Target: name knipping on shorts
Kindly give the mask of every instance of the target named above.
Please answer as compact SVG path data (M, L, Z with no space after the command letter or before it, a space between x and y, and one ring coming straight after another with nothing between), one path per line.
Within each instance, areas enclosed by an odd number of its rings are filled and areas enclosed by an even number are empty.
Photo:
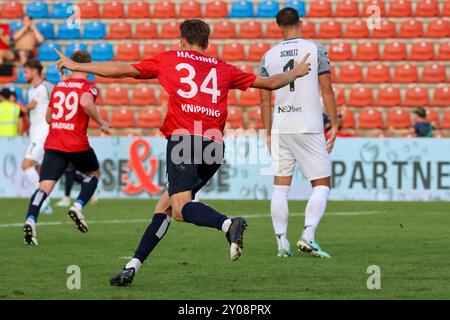
M216 110L209 108L201 106L189 104L182 104L181 107L183 112L194 113L201 113L210 116L218 118L222 115L221 114L219 110Z
M52 129L60 129L72 131L75 130L75 124L71 123L59 122L53 122L51 123Z

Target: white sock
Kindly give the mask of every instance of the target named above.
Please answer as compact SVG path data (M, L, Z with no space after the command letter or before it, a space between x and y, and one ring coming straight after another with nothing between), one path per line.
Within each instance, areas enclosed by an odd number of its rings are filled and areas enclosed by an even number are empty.
M276 235L287 235L288 219L289 212L288 205L288 195L290 186L274 185L271 203L271 214L273 225L274 231Z
M224 221L222 225L222 231L225 233L227 233L230 227L232 222L231 219L228 219Z
M277 234L276 237L277 242L278 250L283 249L288 250L289 252L290 248L290 244L287 238L286 234Z
M321 219L324 214L326 207L330 188L326 186L321 185L313 188L312 193L308 201L305 212L305 228L302 235L303 238L310 241L315 241L315 233L319 223Z
M132 268L134 268L136 273L137 273L142 264L140 260L136 258L133 258L126 264L125 269Z
M82 205L80 203L76 202L74 202L73 205L75 207L80 211L84 210L83 209Z
M30 184L33 188L38 189L39 187L39 176L34 166L24 170L24 172L26 177Z

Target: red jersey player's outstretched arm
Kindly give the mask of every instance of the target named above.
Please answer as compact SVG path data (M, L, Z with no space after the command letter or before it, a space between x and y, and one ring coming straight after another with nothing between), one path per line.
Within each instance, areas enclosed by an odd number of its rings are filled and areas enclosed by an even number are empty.
M297 63L293 69L285 72L268 77L257 77L255 81L251 86L251 87L270 90L275 90L283 87L294 81L296 78L304 76L308 74L311 69L310 67L310 63L305 61L309 58L310 54L309 53L304 56L302 60Z
M102 62L80 63L75 62L56 49L54 49L60 58L57 63L57 67L61 73L63 68L65 68L71 71L75 71L89 73L104 77L113 78L138 77L142 74L132 66L128 64L119 62Z
M83 93L80 100L80 104L82 107L85 113L96 122L104 133L109 133L111 128L111 126L109 123L102 119L98 112L94 99L94 98L91 93L84 92L86 93Z

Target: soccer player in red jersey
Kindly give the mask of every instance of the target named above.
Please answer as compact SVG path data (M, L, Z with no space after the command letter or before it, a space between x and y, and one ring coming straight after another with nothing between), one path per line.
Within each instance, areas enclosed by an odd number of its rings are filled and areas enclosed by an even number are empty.
M111 126L100 117L95 104L95 100L98 94L98 90L92 82L86 81L89 73L74 71L71 77L58 83L54 88L52 92L46 117L49 127L49 132L44 145L45 152L43 162L41 167L39 188L32 195L24 228L25 244L32 245L37 245L36 230L36 224L40 208L53 189L56 183L66 170L67 166L72 163L76 169L87 175L81 184L81 190L79 196L69 210L68 215L76 224L78 230L84 233L88 230L82 211L83 207L89 201L96 189L100 173L98 160L94 151L90 146L87 136L87 130L89 118L97 122L103 132L109 132ZM90 53L83 51L75 51L71 56L72 60L85 65L91 61Z
M152 79L157 78L162 86L169 93L168 111L161 131L167 139L167 162L168 190L161 196L156 206L153 219L144 234L133 258L127 263L122 271L110 279L110 284L120 286L130 284L139 268L166 232L170 223L170 217L176 220L218 229L224 232L230 245L230 258L234 261L239 259L243 245L243 234L246 227L245 219L239 217L231 219L201 202L193 202L195 195L212 177L219 168L223 160L224 148L222 135L227 116L227 94L230 89L245 90L250 87L272 90L285 86L298 77L308 74L310 64L306 62L308 55L291 70L271 77L262 78L250 73L246 73L218 58L206 56L203 51L208 47L210 28L205 22L195 19L184 21L180 26L181 50L172 50L133 65L117 62L102 62L86 64L79 64L66 57L60 52L56 50L60 57L57 68L92 73L100 76L114 78L131 77L143 79Z

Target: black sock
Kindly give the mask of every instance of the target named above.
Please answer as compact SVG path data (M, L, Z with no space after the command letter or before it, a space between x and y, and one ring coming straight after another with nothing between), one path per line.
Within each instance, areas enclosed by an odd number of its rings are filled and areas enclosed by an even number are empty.
M153 217L152 221L147 228L142 237L138 247L135 252L134 258L139 259L142 263L146 260L148 256L153 250L166 233L170 224L170 218L168 215L161 213L155 213Z
M37 222L38 215L42 205L48 195L42 190L41 189L37 189L33 194L30 200L28 212L27 217L27 219L31 219Z
M82 184L84 179L87 177L87 176L79 171L75 170L74 172L73 170L73 177L76 182L80 184Z
M228 217L220 213L208 206L200 202L190 202L186 203L182 209L182 214L185 222L193 223L198 226L204 226L208 227L215 228L222 230L222 226L224 222Z
M82 206L86 205L89 200L90 200L96 189L98 184L98 180L97 177L93 176L86 176L82 183L81 184L81 190L76 202L80 203Z
M72 171L67 171L69 172L65 172L65 195L66 197L70 197L70 194L73 186L74 180L74 172Z

